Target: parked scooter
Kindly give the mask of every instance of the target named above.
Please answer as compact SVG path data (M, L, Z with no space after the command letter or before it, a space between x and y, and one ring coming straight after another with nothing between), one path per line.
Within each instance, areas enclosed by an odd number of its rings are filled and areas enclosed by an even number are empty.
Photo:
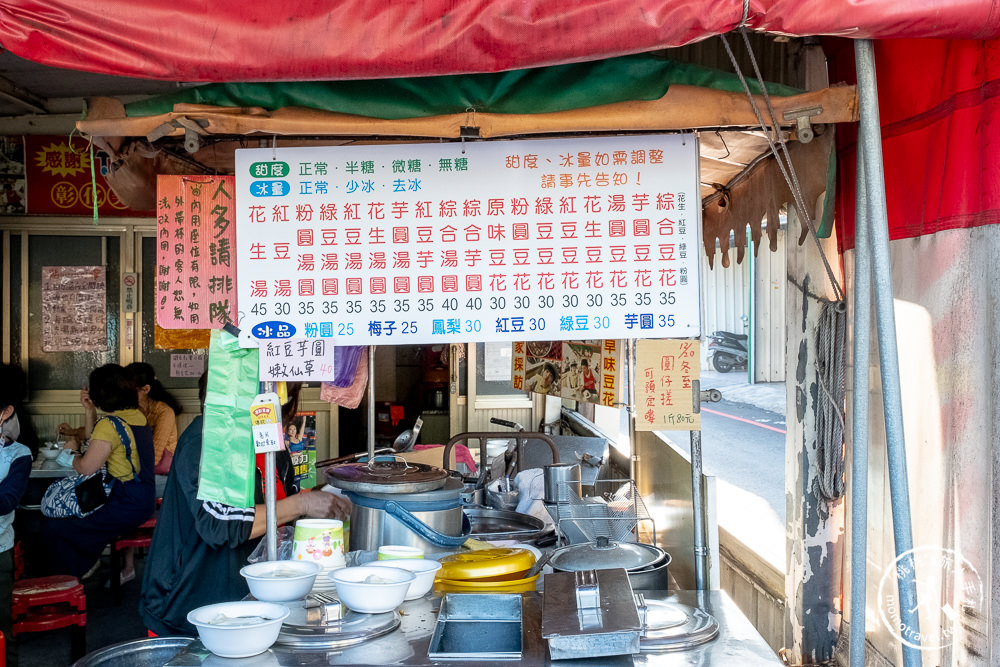
M737 334L725 331L716 331L708 336L709 341L708 346L712 354L712 363L716 371L726 373L736 370L746 370L748 358L747 335Z

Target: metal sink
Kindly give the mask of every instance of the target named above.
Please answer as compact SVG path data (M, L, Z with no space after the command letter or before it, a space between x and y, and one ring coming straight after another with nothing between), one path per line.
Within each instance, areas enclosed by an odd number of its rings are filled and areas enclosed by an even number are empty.
M520 660L522 653L522 598L520 594L447 594L441 604L440 612L428 649L428 657L435 660Z

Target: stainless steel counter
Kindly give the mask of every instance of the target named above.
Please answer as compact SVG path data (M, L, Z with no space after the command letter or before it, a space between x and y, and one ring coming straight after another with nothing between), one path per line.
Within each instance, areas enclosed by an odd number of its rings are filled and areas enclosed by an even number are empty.
M523 655L521 661L432 661L426 656L441 599L435 596L405 603L400 609L402 621L399 629L386 636L353 647L333 651L292 649L276 646L262 655L241 659L223 659L209 653L197 640L167 663L167 667L219 667L240 665L244 667L306 667L324 665L443 665L472 664L477 666L554 665L558 667L633 666L667 667L682 666L781 666L781 662L725 592L716 590L699 594L693 591L657 591L643 592L648 600L672 599L684 604L700 607L716 618L720 627L719 637L707 644L684 651L664 653L647 653L609 658L549 661L546 643L541 636L542 595L538 593L523 593Z

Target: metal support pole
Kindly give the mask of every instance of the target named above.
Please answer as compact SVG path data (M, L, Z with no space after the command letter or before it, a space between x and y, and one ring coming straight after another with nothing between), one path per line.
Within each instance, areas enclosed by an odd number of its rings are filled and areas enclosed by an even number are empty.
M369 376L368 381L368 462L373 461L375 456L375 425L376 421L375 412L374 368L374 363L375 345L368 345L368 372Z
M859 140L857 156L855 230L853 378L851 474L851 516L850 651L850 665L865 665L866 615L867 520L868 481L869 375L871 290L871 269L869 225L867 207L866 185L863 176L863 148Z
M264 489L265 503L267 557L269 561L278 561L277 550L277 526L276 503L276 452L272 451L265 453Z
M694 554L696 590L703 591L708 589L707 571L708 549L706 545L703 495L702 484L702 434L700 430L690 431L690 446L692 478L692 505L694 524ZM701 397L699 380L693 380L693 413L700 414L700 407Z
M635 425L636 406L634 405L635 395L635 381L636 339L627 339L625 343L626 363L626 371L627 375L624 401L627 413L629 433L630 459L630 478L635 480L638 472L636 463L638 458L638 446Z
M873 46L871 40L854 40L860 109L859 150L864 149L863 165L870 226L869 236L872 248L872 270L876 308L881 377L886 432L888 467L895 548L897 558L912 550L913 544L902 415L901 396L893 301L881 142L881 136ZM901 619L914 639L902 645L904 667L914 667L922 664L919 642L919 622L913 558L911 552L900 561L898 570L899 601Z

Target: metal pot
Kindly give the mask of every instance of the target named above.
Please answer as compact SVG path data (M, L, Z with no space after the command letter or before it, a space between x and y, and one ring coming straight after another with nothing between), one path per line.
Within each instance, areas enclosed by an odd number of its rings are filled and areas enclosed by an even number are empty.
M668 568L671 558L664 550L652 545L637 543L616 543L602 536L592 543L576 544L554 550L550 564L554 570L567 572L594 569L625 568L633 589L640 590L666 589L669 587Z
M568 502L568 496L571 491L578 497L582 497L581 486L581 473L579 464L558 463L543 466L544 498L544 503Z
M350 550L375 550L384 545L403 545L416 547L427 553L453 552L465 541L469 532L468 520L464 515L461 501L462 481L450 477L442 488L422 492L406 493L355 491L345 493L354 502L351 514Z

